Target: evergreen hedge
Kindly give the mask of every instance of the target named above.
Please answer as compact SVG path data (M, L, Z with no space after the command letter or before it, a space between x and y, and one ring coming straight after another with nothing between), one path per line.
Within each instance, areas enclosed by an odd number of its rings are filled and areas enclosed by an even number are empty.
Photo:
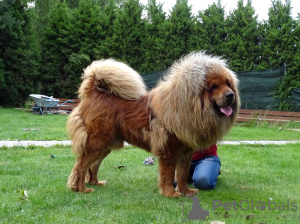
M283 80L279 83L275 94L281 101L278 109L285 110L292 109L292 105L288 103L291 96L291 91L300 86L300 74L299 29L299 18L291 18L291 0L273 0L269 12L269 19L265 21L259 21L250 0L245 3L239 0L235 9L226 16L224 9L220 1L209 5L207 9L199 11L196 15L192 15L192 9L187 0L177 0L170 12L163 12L162 5L153 0L149 0L145 7L137 0L28 0L1 0L0 5L0 105L8 105L19 106L24 104L30 93L38 93L61 98L75 98L83 69L94 60L111 57L125 62L141 73L161 70L169 67L173 61L185 54L197 50L205 50L209 53L222 56L229 60L230 67L235 71L247 71L277 68L286 62L287 72Z

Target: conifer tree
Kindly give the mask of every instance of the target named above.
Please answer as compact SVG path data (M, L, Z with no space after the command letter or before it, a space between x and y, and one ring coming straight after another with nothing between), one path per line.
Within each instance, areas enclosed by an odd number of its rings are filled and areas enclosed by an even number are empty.
M80 54L84 54L89 55L91 60L95 60L98 58L95 54L99 53L98 47L105 38L106 36L106 31L104 30L102 25L104 13L102 13L99 5L92 0L80 0L78 8L74 8L70 22L67 27L69 35L68 40L69 38L69 46L72 50L73 53Z
M291 13L291 0L285 0L285 5L279 0L274 0L268 14L269 18L266 24L266 34L263 44L264 49L263 56L263 60L267 68L276 68L282 65L286 62L289 63L293 58L296 51L295 41L296 41L298 33L296 33L297 22L292 18Z
M291 15L291 11L292 9L290 0L285 0L285 4L278 0L272 1L272 6L269 10L269 19L266 25L266 36L263 43L264 50L263 53L263 59L265 64L270 68L276 68L285 64L286 64L286 74L283 79L278 86L275 95L277 97L281 100L279 107L280 110L285 110L294 109L288 104L288 99L291 95L291 90L292 90L300 86L299 63L300 65L299 56L299 52L298 47L300 31L299 26L299 22L293 19Z
M49 22L51 15L51 11L56 4L60 1L58 0L34 0L34 8L36 13L35 24L35 28L38 35L38 41L40 42L44 34L44 29L49 26Z
M68 4L69 8L72 8L70 9L75 8L79 7L80 2L79 4L80 0L65 0Z
M41 92L46 95L57 97L61 97L62 89L64 85L66 78L64 70L65 65L68 64L68 57L74 52L70 46L70 35L68 31L68 26L70 22L70 16L69 9L65 1L60 3L56 4L51 12L51 19L49 22L49 26L45 29L44 33L44 37L41 45L43 54L42 55L42 63L40 67L40 72L41 74L40 78Z
M142 20L142 15L143 7L138 0L127 0L121 7L117 12L116 19L113 24L114 33L111 39L111 45L109 56L120 60L126 62L135 69L139 70L143 61L143 50L141 47L141 45L145 31L145 23L143 18Z
M195 46L197 46L197 50L205 50L210 53L215 55L224 56L225 52L224 51L224 43L227 36L225 25L225 12L224 8L221 4L220 0L218 0L217 4L215 3L209 6L206 10L198 12L197 20L196 25Z
M191 6L188 5L188 0L177 0L171 12L169 17L166 21L164 25L165 35L164 43L165 47L165 62L169 67L173 61L179 59L181 56L194 50L195 48L193 44L192 38L195 32L194 16L192 15L192 11Z
M106 37L105 23L107 22L107 17L101 9L98 3L96 3L92 0L80 0L78 7L73 10L72 17L68 26L69 40L69 46L72 50L73 53L68 56L68 61L64 68L65 83L62 88L62 94L66 97L70 98L74 97L80 84L81 80L81 76L84 68L89 65L92 61L97 60L101 58L101 53L99 49L102 43Z
M260 62L261 50L260 43L261 45L261 35L262 31L261 26L257 19L257 15L255 15L255 11L251 4L252 4L251 0L247 0L247 3L244 7L243 0L239 0L236 9L232 12L230 14L226 21L226 28L227 34L225 48L225 54L228 59L230 59L230 64L231 68L235 71L248 71L255 70Z
M166 68L166 64L164 62L164 50L165 46L163 41L164 35L163 25L165 21L166 17L165 13L162 8L162 4L157 4L156 0L149 0L147 7L147 21L145 27L145 31L146 35L145 35L141 46L143 50L144 54L143 56L144 60L140 70L141 73L150 72L160 70Z
M37 68L39 57L39 50L36 44L36 36L33 27L31 18L33 18L33 10L29 9L25 0L14 0L12 1L4 0L0 2L0 78L0 105L16 105L21 106L29 96L29 94L34 92L37 88L36 82L34 82L37 76Z
M62 88L61 94L60 96L64 98L77 98L77 92L81 82L82 82L81 75L82 77L83 69L86 68L91 62L90 58L87 54L81 53L72 53L68 58L68 62L64 67L64 71L66 79L64 81Z
M111 55L113 36L115 32L114 27L113 25L116 19L116 13L118 9L116 5L116 4L115 0L108 0L110 1L106 4L102 3L99 5L103 5L101 11L101 24L102 30L105 31L105 38L102 40L97 42L99 46L98 47L97 51L95 53L98 59L103 58L109 58Z

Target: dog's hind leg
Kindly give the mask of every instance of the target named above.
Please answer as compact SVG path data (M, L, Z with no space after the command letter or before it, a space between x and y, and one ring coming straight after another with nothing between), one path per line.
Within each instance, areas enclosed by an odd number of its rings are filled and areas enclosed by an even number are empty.
M190 189L187 182L188 182L190 166L193 152L191 151L186 151L180 155L177 162L176 171L176 177L177 185L176 190L181 193L188 197L190 197L194 195L195 194L199 193L199 190L197 189Z
M104 158L114 149L120 149L124 147L124 141L122 138L118 138L116 137L110 144L107 150L107 151L104 152L96 162L92 164L88 171L85 179L85 183L88 183L93 185L97 185L101 186L106 184L107 183L105 180L99 181L97 176L99 169L100 166Z
M90 148L86 147L86 151L82 155L77 158L75 166L73 168L68 180L68 186L71 190L81 192L90 193L88 192L93 192L93 188L86 188L85 185L85 178L88 171L88 170L92 164L96 162L100 159L102 155L104 155L107 150L108 149L103 149L99 148L91 150ZM97 168L99 168L98 165Z
M91 162L89 162L89 164L84 155L81 155L81 156L77 158L75 166L73 168L68 180L68 182L67 184L69 188L70 189L77 192L84 192L86 193L93 192L93 189L85 187L85 178L88 168L89 167Z
M107 182L105 180L99 181L97 176L98 174L99 168L103 160L103 159L112 151L108 149L98 160L91 165L88 171L85 179L85 183L88 183L93 185L97 185L101 186L106 184Z

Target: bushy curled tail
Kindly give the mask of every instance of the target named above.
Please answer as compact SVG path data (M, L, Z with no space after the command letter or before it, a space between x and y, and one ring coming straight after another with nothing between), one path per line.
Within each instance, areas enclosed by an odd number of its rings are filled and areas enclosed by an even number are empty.
M137 72L130 67L124 63L112 59L103 60L95 61L89 66L85 69L82 77L83 81L79 89L79 98L83 100L85 98L90 96L94 87L97 86L100 91L105 91L110 92L124 99L131 100L137 99L146 94L146 88L142 78Z
M86 141L88 136L87 134L86 127L84 121L81 117L79 111L79 106L74 109L73 110L71 114L69 115L67 123L67 129L69 136L72 141L72 151L75 156L79 156L83 154L85 150Z

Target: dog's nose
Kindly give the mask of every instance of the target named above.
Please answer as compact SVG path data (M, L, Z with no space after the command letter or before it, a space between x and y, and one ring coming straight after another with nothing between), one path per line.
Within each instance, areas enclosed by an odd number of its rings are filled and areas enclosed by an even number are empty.
M225 94L227 95L225 95L228 100L232 100L234 97L234 93L231 91L230 91Z

